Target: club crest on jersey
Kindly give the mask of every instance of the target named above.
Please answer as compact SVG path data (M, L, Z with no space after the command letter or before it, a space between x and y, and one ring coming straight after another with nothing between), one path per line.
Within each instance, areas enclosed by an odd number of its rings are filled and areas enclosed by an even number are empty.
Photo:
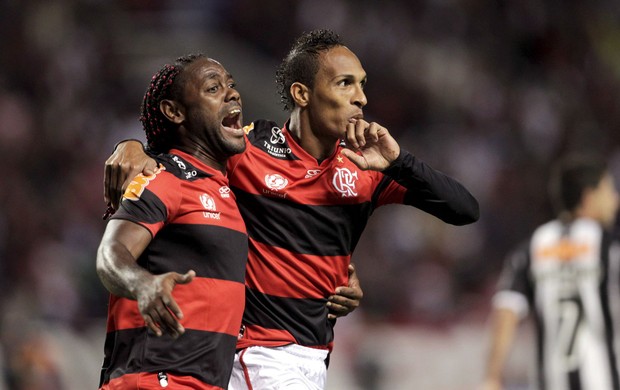
M344 197L353 197L358 195L356 191L356 183L358 179L358 171L351 172L348 168L336 168L336 172L332 180L332 183L335 189Z
M202 205L206 211L203 211L203 215L205 218L216 219L220 219L220 212L217 212L216 205L214 200L209 194L203 193L199 198Z
M165 167L159 166L152 175L146 176L142 174L138 174L132 181L127 188L122 198L137 202L145 189L148 185L161 171L165 170Z
M224 198L229 198L230 196L230 191L231 191L229 187L227 186L223 186L219 188L219 192L221 197Z

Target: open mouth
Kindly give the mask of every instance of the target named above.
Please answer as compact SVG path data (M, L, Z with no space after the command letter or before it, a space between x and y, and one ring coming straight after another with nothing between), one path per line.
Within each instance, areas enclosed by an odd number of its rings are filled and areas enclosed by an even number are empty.
M241 109L239 108L233 108L229 113L222 121L222 126L233 129L240 129L242 128L241 119Z

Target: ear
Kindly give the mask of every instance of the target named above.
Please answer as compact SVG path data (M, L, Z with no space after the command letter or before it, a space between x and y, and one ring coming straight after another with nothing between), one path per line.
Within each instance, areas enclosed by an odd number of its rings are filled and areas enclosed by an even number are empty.
M176 124L180 124L185 120L184 107L174 100L165 99L161 101L159 106L160 110L167 119Z
M290 88L290 92L293 99L295 103L299 106L304 107L308 105L310 92L307 86L299 82L294 82Z

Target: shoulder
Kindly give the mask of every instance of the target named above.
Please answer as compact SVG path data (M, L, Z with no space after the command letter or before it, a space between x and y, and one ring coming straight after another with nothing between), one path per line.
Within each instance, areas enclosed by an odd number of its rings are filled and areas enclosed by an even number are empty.
M259 119L251 123L243 128L246 135L252 144L253 143L258 140L263 139L267 137L271 137L272 133L276 133L281 132L281 130L277 123L269 120Z
M155 157L156 160L165 171L170 175L181 181L192 181L213 176L212 175L198 168L181 156L174 154L161 154Z

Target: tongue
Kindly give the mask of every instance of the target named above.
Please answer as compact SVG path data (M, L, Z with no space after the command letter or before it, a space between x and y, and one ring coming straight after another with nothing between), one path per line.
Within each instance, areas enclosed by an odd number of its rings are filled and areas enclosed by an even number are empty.
M225 118L224 119L222 122L222 125L226 127L236 127L237 120L237 116L234 116Z

